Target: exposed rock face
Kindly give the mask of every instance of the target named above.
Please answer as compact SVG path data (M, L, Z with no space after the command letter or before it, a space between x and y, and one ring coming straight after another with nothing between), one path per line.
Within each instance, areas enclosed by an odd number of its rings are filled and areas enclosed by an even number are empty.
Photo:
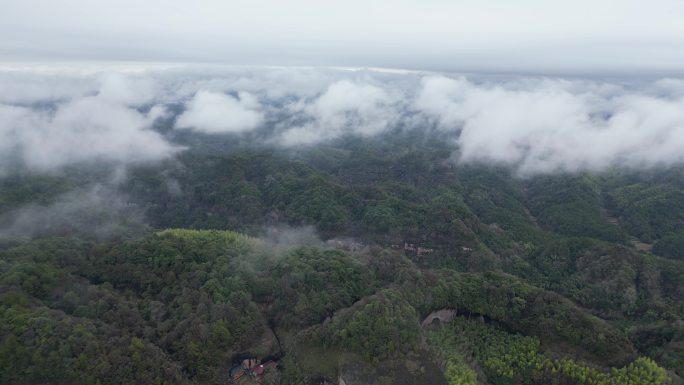
M441 323L445 323L449 322L454 319L457 314L456 309L441 309L431 313L422 321L421 326L426 326L432 324L435 320L439 320Z

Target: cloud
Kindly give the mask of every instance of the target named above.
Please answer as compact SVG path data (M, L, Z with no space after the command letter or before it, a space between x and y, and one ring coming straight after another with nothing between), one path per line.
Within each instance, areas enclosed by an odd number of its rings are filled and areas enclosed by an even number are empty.
M132 163L159 160L170 156L179 149L168 142L158 133L149 129L150 125L160 114L160 108L153 108L147 115L119 104L107 102L98 97L84 97L59 106L54 113L33 111L31 108L0 105L0 134L4 154L17 153L29 168L37 170L49 170L76 163L92 161L105 161L121 163Z
M546 173L559 171L602 170L615 166L641 168L675 164L684 161L684 153L678 150L684 147L684 99L650 94L644 92L592 84L581 84L565 81L514 82L510 84L476 84L463 78L428 77L424 79L421 91L415 102L415 107L436 118L442 129L459 131L457 159L462 162L490 162L512 165L522 174Z
M118 74L105 74L88 80L93 84L84 87L78 86L73 87L84 92L71 92L60 94L52 90L55 83L49 82L43 86L45 93L35 91L30 94L24 94L12 104L0 103L0 170L6 169L18 159L28 168L38 171L49 171L71 164L87 162L111 162L123 164L154 161L170 157L181 149L166 140L161 134L150 129L156 119L165 116L166 112L163 106L156 104L143 113L139 107L148 103L156 97L148 79L131 80ZM59 100L52 100L57 94Z
M245 92L239 92L237 98L217 92L199 91L187 105L187 109L178 118L175 125L176 129L190 129L194 131L211 134L230 133L240 133L255 129L262 123L263 117L259 110L260 106L258 101L252 94Z
M300 104L298 108L308 121L303 125L287 129L282 135L281 143L285 145L313 144L348 134L363 136L372 136L384 132L397 116L392 98L384 89L374 85L357 83L346 80L340 80L330 85L325 92L313 101Z
M676 98L684 98L684 80L680 79L672 78L665 78L659 80L655 82L651 88L651 92L657 95L665 97Z
M309 245L322 246L323 243L313 226L292 227L283 224L275 226L267 227L262 230L259 237L262 246L277 252L285 251L294 247Z
M73 98L96 93L96 88L92 79L87 79L80 76L74 76L62 74L37 74L32 71L0 71L0 84L2 84L2 89L0 92L0 103L11 104L27 104L39 102L52 102L68 100Z
M141 211L136 205L127 201L126 197L110 186L99 184L85 188L79 189L60 195L51 203L42 205L32 203L12 211L6 212L0 215L0 237L27 236L31 237L46 236L66 236L75 234L98 239L105 239L113 237L138 235L143 233L148 229Z
M395 129L446 130L455 136L454 157L459 162L480 162L510 165L522 174L588 170L602 171L612 167L645 168L684 163L680 148L684 148L684 80L677 78L654 80L631 78L611 80L489 76L454 77L416 72L352 69L209 67L171 68L167 69L87 71L0 71L0 77L9 87L0 91L0 172L22 164L36 171L52 170L72 164L102 161L123 164L158 161L172 156L181 149L153 127L175 121L175 128L213 134L257 132L260 139L277 146L313 145L349 135L364 137L381 135ZM174 117L174 106L185 104L185 111Z

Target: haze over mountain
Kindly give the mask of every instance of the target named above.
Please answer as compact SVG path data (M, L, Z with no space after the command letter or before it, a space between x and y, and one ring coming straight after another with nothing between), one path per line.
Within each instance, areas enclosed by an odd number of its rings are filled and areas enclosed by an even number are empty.
M684 3L675 0L574 2L437 1L188 1L140 2L9 0L0 7L0 384L54 384L567 385L684 385L684 150Z
M54 73L40 68L17 68L0 73L4 86L0 115L4 123L1 129L3 169L19 159L30 169L52 169L73 163L103 160L126 163L166 159L183 150L168 137L152 129L155 123L168 122L177 131L187 130L208 135L257 135L259 140L286 147L315 145L348 135L370 137L396 129L422 129L453 133L454 162L485 162L510 165L523 174L587 170L601 171L615 166L638 169L675 165L683 160L684 132L684 81L673 77L649 81L627 79L618 81L528 77L497 78L421 72L393 72L347 69L173 67L165 70L140 68L134 75L120 70L88 73L77 67L66 67Z

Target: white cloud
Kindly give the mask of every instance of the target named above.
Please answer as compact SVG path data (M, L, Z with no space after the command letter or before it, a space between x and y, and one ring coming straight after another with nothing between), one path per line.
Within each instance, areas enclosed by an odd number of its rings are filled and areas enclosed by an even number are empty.
M29 94L24 94L14 101L25 104L0 104L0 169L9 167L2 163L20 160L30 169L43 171L56 169L66 165L84 162L103 161L125 164L160 160L172 155L180 149L170 143L160 134L150 129L155 119L165 115L163 106L154 106L145 114L136 108L143 103L148 103L154 97L147 80L136 81L112 74L74 82L81 85L61 95L52 88L62 82L49 82L42 86L45 92L38 92L39 82L32 82L37 88ZM51 99L56 95L60 95L57 101ZM4 93L4 100L12 99ZM46 108L41 106L42 102L47 102Z
M153 101L160 96L157 86L151 78L147 76L126 76L120 73L114 72L107 72L97 76L98 90L98 98L109 103L130 106L139 106Z
M287 129L282 135L282 144L288 145L311 144L339 137L346 134L365 136L376 135L386 130L391 123L397 118L397 112L393 100L386 90L374 85L357 83L346 80L340 80L330 85L326 91L312 102L306 102L298 107L309 121L303 125Z
M417 108L437 118L443 129L460 131L458 159L463 162L493 162L513 165L523 174L560 171L603 170L613 166L635 167L639 168L678 163L684 160L684 99L663 97L612 87L593 85L581 87L565 81L543 81L524 84L475 84L467 80L438 77L424 78L422 90L415 102Z
M66 165L100 160L121 163L154 161L171 156L180 149L150 127L156 119L169 117L173 110L167 105L185 102L186 110L177 117L175 127L207 133L244 133L256 130L272 144L282 146L311 145L348 135L367 137L381 134L395 128L431 129L436 126L457 136L454 155L460 162L490 162L512 165L522 174L559 171L604 170L614 166L644 168L684 162L684 81L676 77L657 80L631 79L609 82L590 80L525 77L504 77L452 78L433 74L344 69L191 67L126 73L122 71L54 72L0 71L0 81L5 81L10 87L0 90L0 170L15 166L18 160L35 170L50 170Z
M91 79L86 79L82 77L59 75L39 75L34 72L18 72L10 71L4 72L0 71L0 84L2 84L2 89L0 92L0 103L15 103L22 104L38 102L46 102L66 100L85 95L89 93L93 94L97 91Z
M684 98L684 80L680 79L672 78L664 78L666 79L661 79L655 82L651 88L652 93L656 95L661 96L675 98Z
M96 97L88 97L73 101L59 107L54 114L43 112L36 112L24 107L0 106L0 135L3 139L4 149L8 152L16 150L31 169L48 170L75 163L93 161L111 161L125 163L159 160L169 156L177 150L158 133L148 129L152 122L153 115L146 115L129 108L104 102Z
M263 121L259 103L252 94L245 92L238 93L238 98L215 92L199 91L187 105L186 111L178 117L175 128L180 129L191 129L195 131L212 134L227 133L239 133L249 131L258 127Z

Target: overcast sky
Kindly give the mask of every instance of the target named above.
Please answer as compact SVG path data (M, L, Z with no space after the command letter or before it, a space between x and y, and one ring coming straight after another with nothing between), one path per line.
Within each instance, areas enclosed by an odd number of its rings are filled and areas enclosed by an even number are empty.
M577 0L569 1L527 0L465 0L457 1L427 0L355 0L337 1L305 0L137 0L2 0L0 7L0 62L65 61L145 61L280 65L374 66L439 70L562 73L604 73L627 72L684 73L684 0Z

